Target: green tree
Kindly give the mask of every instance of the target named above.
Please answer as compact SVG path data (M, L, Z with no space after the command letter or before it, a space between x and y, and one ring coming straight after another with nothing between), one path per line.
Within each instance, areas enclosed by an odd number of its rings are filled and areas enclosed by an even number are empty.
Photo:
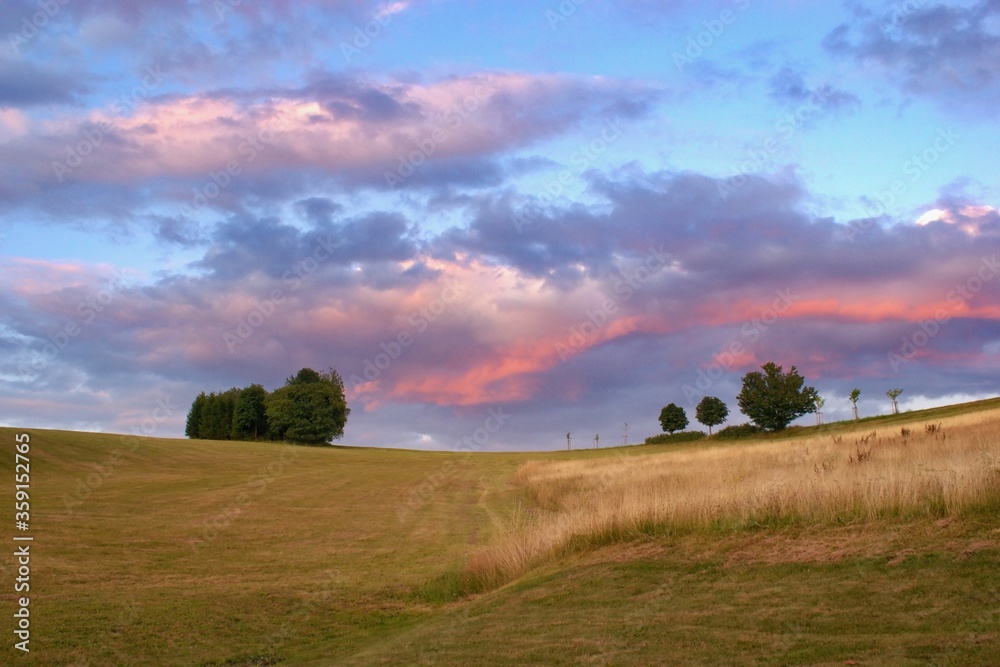
M225 410L220 393L212 392L206 396L199 422L199 437L203 439L210 439L215 440L228 439L230 429L225 417Z
M350 410L346 404L343 381L337 371L331 368L329 372L320 374L310 369L303 369L287 380L285 385L271 393L265 400L265 410L272 437L281 440L311 444L321 444L342 436Z
M240 392L239 388L232 388L224 392L213 392L205 396L198 422L198 437L203 439L224 440L231 439L232 435L235 406Z
M189 438L195 439L200 438L200 424L204 407L206 400L206 394L202 391L194 400L187 416L185 431L185 435Z
M860 397L861 392L859 388L854 388L850 394L849 398L853 405L853 412L854 420L858 421L859 417L857 403Z
M742 388L737 398L741 411L745 414L757 425L769 431L779 431L784 429L795 419L805 414L815 412L819 396L814 387L803 386L805 381L793 365L788 373L782 373L782 367L772 362L768 362L761 366L762 371L750 371L742 378Z
M709 428L709 434L711 435L713 426L719 425L725 422L729 414L729 410L726 404L720 399L716 397L706 396L699 403L696 407L696 420Z
M240 391L234 409L232 425L232 438L243 440L255 440L265 435L268 431L265 404L267 393L263 386L259 384L253 384Z
M659 418L663 431L671 434L675 431L680 431L686 428L688 424L688 419L684 409L672 403L662 408Z

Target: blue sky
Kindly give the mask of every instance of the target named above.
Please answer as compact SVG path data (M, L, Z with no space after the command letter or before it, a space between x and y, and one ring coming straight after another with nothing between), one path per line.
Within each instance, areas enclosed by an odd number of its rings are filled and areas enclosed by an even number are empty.
M627 420L638 438L656 433L659 407L674 401L693 412L699 374L717 375L703 391L727 401L736 422L740 376L768 360L796 367L827 397L827 419L850 416L849 391L857 385L867 414L887 410L886 390L900 385L904 408L997 394L1000 307L992 260L997 249L1000 64L1000 3L735 1L489 3L441 0L186 1L13 1L0 23L0 263L5 267L0 303L0 423L125 432L145 425L159 435L181 435L186 409L197 392L261 382L272 389L302 366L337 368L348 382L347 444L447 448L498 408L515 415L484 449L545 449L561 446L566 431L617 433ZM251 317L263 320L237 346L226 339ZM414 339L396 358L379 357L402 333ZM181 406L150 427L157 401ZM795 296L779 313L772 306L781 291ZM387 362L372 380L363 371L375 359Z

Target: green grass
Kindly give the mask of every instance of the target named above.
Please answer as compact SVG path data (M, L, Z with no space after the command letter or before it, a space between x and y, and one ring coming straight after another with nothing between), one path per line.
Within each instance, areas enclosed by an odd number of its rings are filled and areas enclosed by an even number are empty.
M3 428L0 496L13 524L14 433L31 434L32 490L31 654L12 649L14 557L0 558L0 573L8 589L0 664L83 665L760 664L989 664L1000 641L1000 519L986 512L939 522L906 518L838 527L778 526L762 529L638 537L633 541L572 551L498 590L464 597L460 566L518 513L535 511L526 493L508 482L519 464L531 458L626 456L677 449L678 444L537 454L465 454L155 439L125 442L118 436ZM872 428L999 406L995 401L872 420ZM836 435L841 425L818 427Z

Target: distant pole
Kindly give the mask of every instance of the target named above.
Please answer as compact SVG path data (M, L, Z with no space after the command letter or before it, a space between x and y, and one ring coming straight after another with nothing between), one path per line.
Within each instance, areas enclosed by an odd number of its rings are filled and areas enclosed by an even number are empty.
M599 449L599 434L595 434L595 449Z
M628 432L629 427L627 422L625 422L623 428L623 446L627 446Z
M567 450L569 451L571 448L571 435L569 432L566 434L567 444Z

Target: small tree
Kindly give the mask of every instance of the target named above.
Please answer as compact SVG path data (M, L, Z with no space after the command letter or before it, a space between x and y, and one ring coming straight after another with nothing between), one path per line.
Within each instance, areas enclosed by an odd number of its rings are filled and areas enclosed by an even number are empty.
M854 420L857 421L859 420L857 402L859 399L861 393L860 389L856 388L852 390L852 391L849 397L853 405L853 410Z
M760 427L772 431L781 431L796 418L816 410L818 395L814 387L803 386L804 380L793 365L788 373L782 373L782 367L768 361L761 367L763 372L759 371L748 372L742 379L742 389L737 398L741 411Z
M898 407L897 398L902 394L904 389L897 388L889 390L885 394L890 398L892 406L892 414L898 414Z
M823 414L822 410L825 405L826 400L818 395L815 402L817 421L817 425L823 425Z
M675 431L680 431L686 428L688 424L688 419L684 409L671 402L661 410L659 419L663 431L671 434Z
M709 434L712 435L712 427L724 423L728 416L729 410L726 404L720 399L716 397L705 396L696 407L696 420L709 428Z

